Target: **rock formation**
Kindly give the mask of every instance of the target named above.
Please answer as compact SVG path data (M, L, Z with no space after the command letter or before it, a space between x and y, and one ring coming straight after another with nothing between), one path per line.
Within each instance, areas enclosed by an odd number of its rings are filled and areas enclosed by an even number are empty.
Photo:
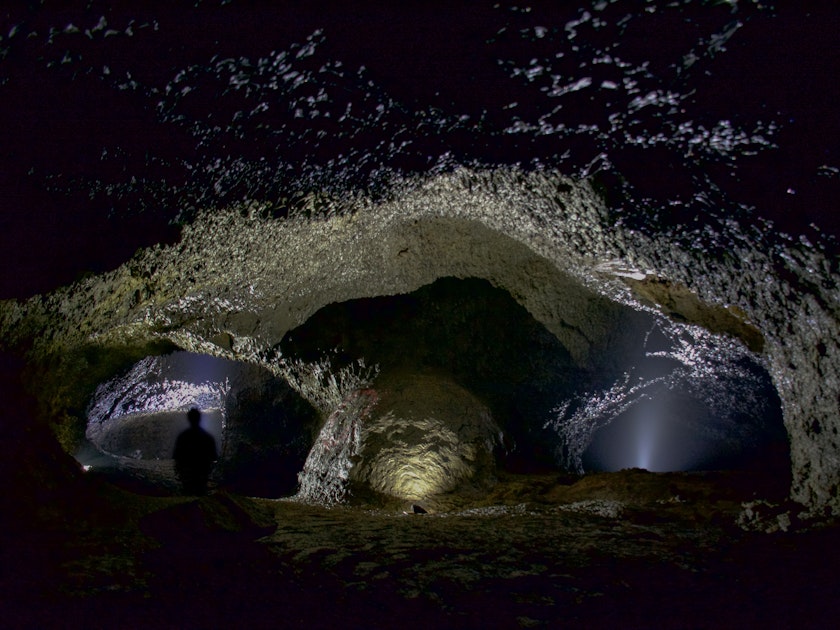
M179 244L145 250L114 271L25 302L5 302L0 309L0 330L5 347L25 350L45 413L59 425L80 423L94 387L145 356L176 348L257 364L282 377L290 365L277 351L281 338L325 305L357 298L408 293L441 277L481 278L506 291L561 342L577 365L591 370L604 363L623 326L640 312L685 339L685 360L702 372L707 356L754 357L765 365L780 396L791 447L792 497L815 511L840 512L840 398L837 264L814 246L731 224L694 233L646 234L615 223L587 182L574 181L554 173L505 169L476 172L465 170L396 184L385 199L320 200L307 216L273 219L270 208L255 204L203 214L184 228Z
M496 426L488 409L465 389L439 375L410 373L379 381L380 400L362 432L358 466L351 469L352 481L389 496L416 501L474 484L480 487L492 474L494 467L494 450L499 441L500 429Z

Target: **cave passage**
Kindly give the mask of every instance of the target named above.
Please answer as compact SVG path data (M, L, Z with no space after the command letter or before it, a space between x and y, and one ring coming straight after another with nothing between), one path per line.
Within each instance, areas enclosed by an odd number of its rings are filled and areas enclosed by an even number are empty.
M715 427L711 411L703 402L673 391L662 391L656 398L643 400L595 432L591 443L583 455L584 470L594 472L612 472L630 468L638 468L657 472L720 470L761 470L789 485L790 475L789 445L782 420L780 406L770 406L771 414L770 418L741 418L742 424L727 435ZM768 387L763 393L771 400L778 397L767 380Z
M442 374L486 403L503 434L495 449L498 468L515 472L533 472L562 469L564 462L556 454L563 451L566 434L547 430L547 420L555 416L557 407L588 409L609 388L616 399L602 414L591 412L588 445L583 454L583 470L592 472L639 468L657 472L766 468L769 473L789 480L789 450L779 399L765 369L752 358L722 359L715 376L690 374L679 360L683 340L665 335L652 315L626 308L605 333L606 340L595 340L589 365L579 365L565 346L506 292L481 279L443 278L410 294L355 300L324 307L282 340L282 353L312 360L328 352L344 365L361 358L382 368L378 382L386 391L393 380L424 404L440 396L441 382L427 377L427 373ZM623 379L636 383L616 391L615 383ZM426 393L413 380L426 379Z
M652 315L627 308L596 343L589 364L580 365L566 347L507 293L484 280L443 278L410 294L353 300L326 306L284 337L278 348L285 357L312 363L328 357L334 371L361 359L378 366L374 411L366 422L350 479L359 496L367 489L419 500L425 492L454 491L468 483L471 489L488 489L497 471L528 473L565 470L562 454L575 434L568 428L580 423L578 438L586 442L581 462L586 473L641 468L657 472L763 468L783 476L789 474L789 453L778 397L765 370L756 362L740 358L732 376L698 386L681 372L682 366L667 350L672 340L662 333ZM346 426L341 435L326 435L316 411L285 383L262 368L188 352L148 357L98 388L89 408L86 446L76 456L82 464L115 470L154 485L172 486L171 450L191 405L202 409L204 425L216 438L221 455L213 477L218 484L254 496L276 497L294 494L306 459L316 441L348 440ZM726 405L747 395L752 413ZM606 390L615 400L597 412ZM560 418L558 408L575 411Z
M99 386L89 406L86 440L76 454L77 460L87 469L94 468L120 482L130 481L135 488L148 491L156 486L173 489L178 488L171 458L177 436L187 427L186 412L192 407L200 408L203 426L215 439L220 456L213 474L213 482L246 495L272 497L290 495L295 491L298 473L311 443L316 414L286 383L258 367L201 354L178 351L167 355L147 357L122 374Z
M121 416L118 421L113 422L98 440L97 446L107 454L117 457L127 457L139 460L163 460L172 458L172 450L178 435L187 427L185 411L180 410L165 410L158 412L138 413ZM217 445L224 445L224 418L220 409L204 409L201 418L201 427L213 436Z
M506 292L481 279L444 278L408 294L353 300L323 307L301 326L289 332L280 343L283 354L311 361L328 353L338 365L349 364L360 358L380 368L379 382L387 381L393 374L405 379L428 372L444 374L486 403L495 417L505 419L510 460L519 459L524 467L553 466L537 425L557 400L591 384L593 374L577 366L569 351ZM430 399L438 395L431 388L426 394Z

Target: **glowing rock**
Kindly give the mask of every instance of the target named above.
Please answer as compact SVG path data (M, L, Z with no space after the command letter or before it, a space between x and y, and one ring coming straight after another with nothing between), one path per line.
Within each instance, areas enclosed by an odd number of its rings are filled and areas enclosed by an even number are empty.
M428 374L417 375L411 374L385 380L379 388L381 399L372 417L363 429L359 463L351 470L351 480L358 484L365 484L375 491L408 500L419 500L438 494L462 489L467 485L485 485L491 480L494 465L493 450L500 434L486 407L471 394L444 376Z

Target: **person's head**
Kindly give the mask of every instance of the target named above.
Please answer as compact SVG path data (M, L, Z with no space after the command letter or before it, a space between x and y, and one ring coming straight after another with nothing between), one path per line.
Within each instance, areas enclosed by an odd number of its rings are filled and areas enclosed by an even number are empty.
M192 427L199 427L201 420L201 416L200 412L197 408L193 407L188 411L187 416L189 422Z

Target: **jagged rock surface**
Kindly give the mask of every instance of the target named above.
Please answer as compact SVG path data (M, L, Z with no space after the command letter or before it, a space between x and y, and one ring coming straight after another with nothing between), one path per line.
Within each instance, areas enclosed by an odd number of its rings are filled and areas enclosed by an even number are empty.
M431 373L417 374L394 375L379 382L379 402L361 434L358 462L349 472L352 480L377 492L406 500L422 500L472 484L479 487L488 483L494 473L494 449L500 442L500 431L487 408L466 390L445 377Z
M286 332L328 303L412 291L442 276L484 278L507 291L561 341L581 366L593 361L625 307L649 311L662 321L666 316L624 281L642 278L666 281L693 293L700 302L726 309L763 339L761 356L779 393L790 440L793 478L792 497L813 509L840 512L840 356L837 305L839 301L836 263L807 242L788 241L731 224L715 229L650 236L609 223L602 201L588 185L551 173L503 169L484 172L464 171L396 184L386 200L349 199L311 219L275 220L266 208L251 206L202 215L184 230L180 244L146 250L115 271L23 303L5 303L0 312L0 329L5 346L32 345L28 357L55 379L65 378L75 349L139 348L162 341L187 350L258 363L277 373L276 355L271 351ZM731 340L732 331L715 331L725 352L749 354L756 338ZM691 337L706 322L667 322Z

